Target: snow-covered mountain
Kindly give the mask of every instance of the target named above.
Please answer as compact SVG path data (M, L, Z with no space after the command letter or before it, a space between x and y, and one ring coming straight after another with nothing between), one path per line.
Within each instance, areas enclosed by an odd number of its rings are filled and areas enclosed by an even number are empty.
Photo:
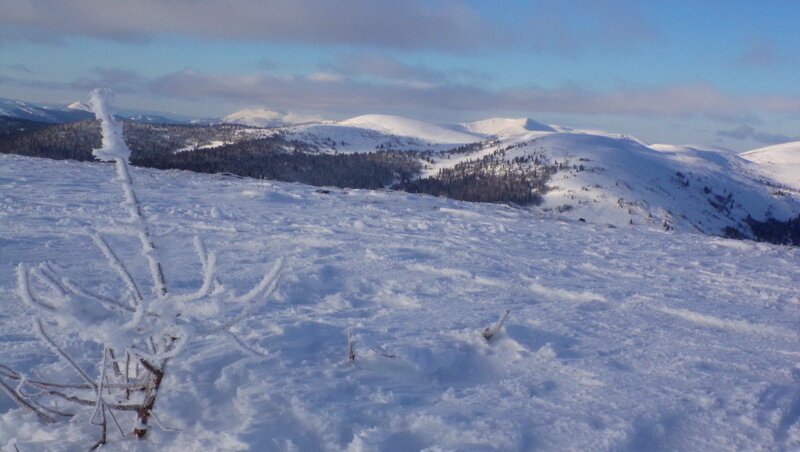
M145 207L171 292L178 298L192 294L201 280L192 237L198 235L217 261L219 287L243 295L281 255L287 259L277 294L247 316L232 335L193 336L169 361L148 439L141 441L110 427L104 449L125 451L260 450L402 451L409 450L504 451L598 450L617 451L800 450L798 395L800 249L676 232L631 229L549 219L535 211L386 191L332 189L326 194L306 185L133 167L138 198ZM111 165L0 155L0 357L3 365L23 372L23 379L55 378L57 383L83 383L70 365L53 357L31 328L32 310L18 298L18 262L46 274L53 267L69 279L69 287L86 287L108 300L125 300L126 286L82 231L97 227L118 252L126 270L148 291L149 264L137 254L138 238L121 235L122 197ZM662 184L659 168L683 161L691 191L717 158L700 150L649 150L609 137L552 135L524 144L588 166L604 164L608 173L639 169ZM88 422L94 407L78 407L72 422L45 424L0 391L0 449L63 451L87 450L99 438L99 427ZM76 365L101 382L96 364L103 350L84 351L80 342L51 328L52 341L73 355ZM222 304L190 304L224 324L241 312L239 301ZM499 332L488 342L480 333L509 308L511 312ZM55 292L61 284L30 280L39 290ZM347 334L352 332L354 361L348 363ZM24 383L2 376L9 391ZM117 413L124 429L132 416Z
M278 127L309 123L317 123L324 122L323 117L312 115L303 115L269 110L262 108L251 108L238 111L222 117L219 121L220 123L235 124L240 124L253 127Z
M527 118L494 118L468 123L439 125L398 116L378 114L368 114L336 122L311 123L292 127L285 127L280 130L292 138L316 146L325 151L348 152L367 152L383 149L406 150L432 150L436 151L449 150L462 145L497 140L507 140L524 135L531 139L533 133L540 136L550 133L581 133L604 136L624 138L636 141L642 145L646 144L632 136L546 124Z
M93 114L93 112L90 105L86 102L82 101L76 101L66 106L66 109L70 110L74 110L85 111Z
M17 100L7 99L0 99L0 116L5 116L33 121L52 123L59 123L79 121L92 118L93 116L90 112L80 108L73 108L76 104L65 107L38 105Z
M799 143L792 143L770 147L738 155L728 150L694 146L650 145L632 136L546 125L528 118L496 118L454 125L438 125L396 116L371 114L336 122L314 122L292 125L286 123L313 121L318 118L304 117L262 109L248 109L227 116L223 122L251 125L235 130L229 138L207 137L176 150L204 149L281 134L289 140L304 143L316 152L331 153L369 152L378 150L459 151L431 153L423 164L426 168L420 177L436 177L439 171L455 169L458 165L495 155L498 161L526 160L529 171L552 171L538 208L558 217L623 227L638 226L690 230L719 235L737 231L749 236L748 218L762 221L772 218L784 221L800 214ZM68 111L83 112L85 106L78 103L68 106ZM507 166L480 171L510 171ZM259 128L267 125L281 126L269 129ZM469 190L480 190L485 187L479 186Z
M463 162L499 154L506 161L535 156L541 165L548 165L555 168L540 208L559 217L621 227L636 226L674 228L722 235L728 227L745 232L749 230L745 220L751 218L760 221L773 218L784 221L800 214L800 197L776 192L760 171L758 165L740 157L731 151L687 146L656 145L648 146L633 137L601 133L553 132L531 132L497 141L478 150L457 155L433 156L435 162L425 174L432 177L441 169L452 168Z
M528 118L492 118L469 123L463 123L459 124L467 131L487 136L507 137L535 131L548 132L555 132L557 129L552 126L544 124Z
M389 115L368 114L336 122L315 123L283 128L279 130L289 138L303 142L324 152L372 152L378 150L427 150L442 151L466 144L486 140L487 136L407 118Z
M773 178L777 181L790 187L800 192L800 141L798 142L790 142L766 147L739 154L742 158L758 163L765 173Z
M12 99L0 99L0 117L7 117L47 123L64 123L75 122L95 118L87 102L77 101L65 106L51 105L40 105ZM170 117L154 113L129 110L123 110L116 115L120 118L141 123L166 124L179 124L187 122L186 118Z
M455 154L432 154L433 162L421 177L435 176L438 171L501 152L506 161L534 156L558 168L548 183L550 188L543 197L542 209L560 217L622 227L639 226L683 229L721 235L731 228L748 234L747 218L763 221L772 218L784 221L800 214L800 196L789 196L775 190L762 167L725 149L693 146L651 145L627 135L546 125L529 119L496 118L448 127L388 115L366 115L332 124L318 125L314 124L285 129L290 137L329 150L334 149L340 152L369 151L377 149L419 149L445 150L469 143L484 143L475 149ZM785 156L781 164L790 162Z
M389 135L412 137L433 144L464 144L483 140L486 136L455 131L441 126L397 116L387 115L369 114L348 119L337 123L343 126L351 126L371 130Z

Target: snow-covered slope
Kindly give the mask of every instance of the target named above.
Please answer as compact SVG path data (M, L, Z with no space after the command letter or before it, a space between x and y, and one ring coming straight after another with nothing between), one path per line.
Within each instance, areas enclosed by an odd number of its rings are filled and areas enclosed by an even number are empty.
M346 450L617 451L800 450L799 404L800 249L686 234L624 229L542 219L537 212L393 192L331 190L327 195L302 185L133 168L141 200L155 225L154 233L172 291L192 291L199 265L192 253L192 236L198 233L217 256L221 283L237 292L252 285L280 254L287 257L287 266L277 296L238 327L238 337L267 357L243 353L229 337L217 336L191 342L170 363L156 407L158 417L147 441L119 440L119 432L109 430L109 450L163 451L226 450ZM0 155L0 362L26 371L44 362L71 383L70 374L35 339L30 326L30 313L16 297L15 264L49 260L75 281L113 297L115 274L81 231L86 227L121 228L114 220L125 217L112 166ZM41 424L0 393L0 447L13 450L83 451L98 439L99 429L85 421L91 414L59 426ZM602 148L587 164L645 150L586 137L552 136L531 145L566 153L576 144ZM113 242L135 276L148 274L146 263L127 257L138 246L135 238ZM508 308L512 310L502 330L488 343L480 333ZM649 174L662 155L652 151L634 163ZM356 363L347 363L346 334L352 330ZM73 338L55 337L65 348L77 345ZM96 356L79 356L78 364L90 364ZM703 165L690 155L691 169Z
M477 142L487 139L483 135L460 131L441 126L397 116L369 114L333 123L310 124L284 128L280 131L291 139L299 140L326 152L370 152L383 149L404 150L447 150L464 144Z
M769 175L779 182L787 185L800 192L800 142L790 142L766 147L739 154L742 158L758 163L765 173Z
M728 226L745 232L749 230L744 221L748 216L762 221L769 217L785 220L800 214L800 198L775 192L758 172L757 165L741 158L731 151L683 146L654 145L649 147L636 138L604 133L577 133L571 132L549 133L532 132L503 140L474 153L438 159L429 171L429 176L444 167L451 167L464 160L475 159L505 149L505 159L536 155L559 168L548 183L550 187L540 208L562 217L616 226L642 225L648 227L676 228L721 235Z
M397 116L370 114L352 118L339 122L340 125L356 127L375 131L390 135L412 137L433 144L464 144L483 140L483 136L455 131L441 126Z
M467 131L479 134L490 136L506 137L535 131L548 132L555 132L556 130L551 126L526 118L491 118L489 119L468 123L459 124Z

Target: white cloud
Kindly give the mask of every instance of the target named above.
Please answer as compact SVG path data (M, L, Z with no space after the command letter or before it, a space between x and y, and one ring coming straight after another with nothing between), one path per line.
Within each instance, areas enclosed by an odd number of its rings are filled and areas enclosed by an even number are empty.
M341 82L345 80L343 76L335 74L323 72L316 72L318 73L313 73L307 76L306 79L313 82L332 83Z

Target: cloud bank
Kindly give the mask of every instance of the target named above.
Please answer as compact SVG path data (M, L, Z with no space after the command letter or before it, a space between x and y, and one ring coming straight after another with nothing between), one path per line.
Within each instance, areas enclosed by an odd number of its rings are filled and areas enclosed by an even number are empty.
M734 96L703 83L670 85L642 88L621 88L604 92L596 92L573 86L558 88L523 88L490 90L474 85L449 83L422 85L371 82L333 74L321 73L304 76L233 75L182 71L151 80L148 90L159 95L192 100L198 100L210 97L230 101L251 101L286 109L305 109L336 114L362 113L366 111L504 111L579 114L601 114L638 117L671 118L699 116L730 122L754 122L759 113L775 113L800 116L800 97L774 96ZM380 67L383 77L405 80L422 78L427 75L402 67ZM370 67L367 72L378 72ZM426 76L435 79L435 73Z
M800 141L800 137L793 137L781 134L773 134L759 131L747 124L743 124L733 129L727 130L721 130L717 132L717 136L739 140L752 140L764 144L769 145L788 142Z
M654 39L657 35L634 0L607 0L602 3L590 0L574 0L567 5L556 0L540 0L520 4L510 3L503 8L515 8L516 20L496 20L462 0L414 0L392 1L360 0L242 0L235 1L201 0L148 0L126 1L92 0L4 0L0 5L0 28L5 29L4 38L43 41L49 39L56 41L65 36L80 36L116 40L139 40L161 35L177 35L197 38L300 43L320 45L338 45L409 50L439 50L461 52L498 48L561 52L573 52L590 47L617 47Z

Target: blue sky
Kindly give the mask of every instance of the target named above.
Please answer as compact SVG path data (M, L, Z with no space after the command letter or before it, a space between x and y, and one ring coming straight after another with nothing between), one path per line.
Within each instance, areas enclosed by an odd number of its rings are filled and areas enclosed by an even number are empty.
M529 117L546 122L634 134L650 142L696 143L744 150L800 137L800 2L784 0L746 1L686 1L576 0L496 1L247 0L229 1L190 0L78 1L6 0L0 5L0 96L37 102L65 103L84 99L92 86L114 87L121 107L198 116L220 116L250 106L339 119L365 113L398 114L436 122L470 121L493 116Z

